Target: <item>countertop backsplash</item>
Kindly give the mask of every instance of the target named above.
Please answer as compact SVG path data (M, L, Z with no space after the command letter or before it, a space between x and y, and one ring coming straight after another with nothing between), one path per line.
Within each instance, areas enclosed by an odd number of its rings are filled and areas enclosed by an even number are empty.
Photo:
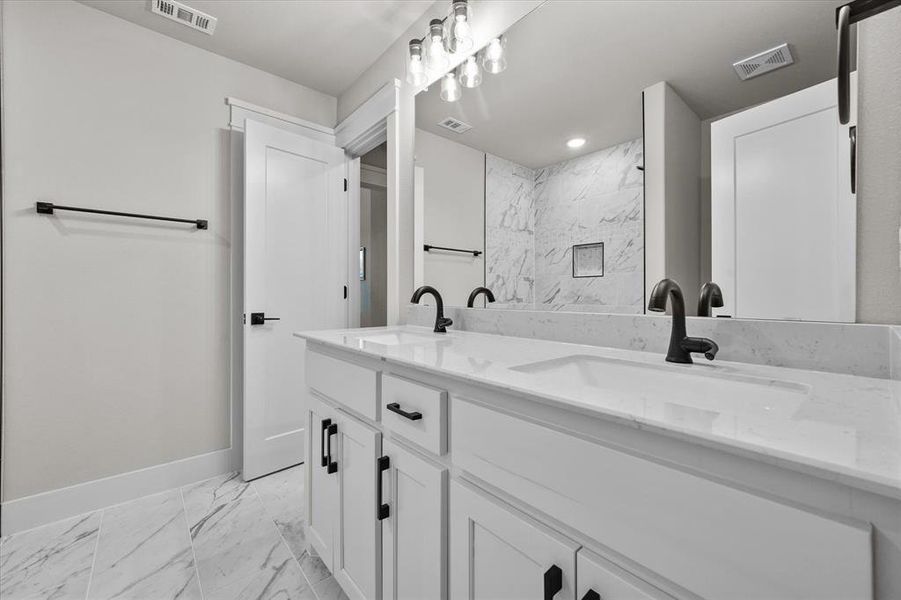
M687 317L688 335L709 337L720 345L719 359L732 361L830 372L877 378L901 380L901 326L807 322L748 320ZM665 354L669 340L672 319L668 316L585 313L445 307L445 315L453 319L455 328L460 330L576 343ZM405 312L406 324L432 326L435 317L434 306L410 304Z

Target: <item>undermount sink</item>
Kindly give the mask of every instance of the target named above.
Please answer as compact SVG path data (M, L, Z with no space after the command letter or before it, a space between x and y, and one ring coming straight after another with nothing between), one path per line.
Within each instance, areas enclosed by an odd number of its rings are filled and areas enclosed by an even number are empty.
M719 370L718 366L702 364L690 365L658 364L590 355L572 355L563 357L516 366L512 370L533 375L547 382L558 381L562 384L593 388L611 398L653 400L670 406L675 405L713 413L787 415L793 414L809 394L810 388L805 384Z
M436 335L419 334L407 332L386 332L368 335L354 336L349 336L353 339L365 344L371 344L385 346L432 343L439 341L439 337Z

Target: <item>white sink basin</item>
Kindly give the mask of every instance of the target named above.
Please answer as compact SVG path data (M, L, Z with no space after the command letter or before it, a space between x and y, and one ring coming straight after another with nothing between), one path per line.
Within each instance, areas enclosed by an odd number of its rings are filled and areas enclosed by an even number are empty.
M407 332L387 332L383 333L375 333L370 335L354 336L349 336L349 339L355 340L363 344L368 344L384 346L390 346L416 344L433 343L440 341L440 339L437 335L419 334Z
M738 416L773 415L791 416L809 395L810 387L798 382L771 379L732 372L724 368L706 364L678 365L667 363L656 364L590 355L572 355L513 367L514 371L531 374L547 383L558 380L561 386L577 386L581 388L594 388L606 398L620 400L623 406L645 414L661 407L672 418L675 407L708 413L711 417L726 414ZM645 405L643 411L636 403Z

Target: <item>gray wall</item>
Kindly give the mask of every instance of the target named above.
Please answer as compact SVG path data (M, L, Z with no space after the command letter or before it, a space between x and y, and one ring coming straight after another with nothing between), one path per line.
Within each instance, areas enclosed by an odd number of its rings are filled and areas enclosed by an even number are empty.
M337 99L190 46L74 2L4 2L2 29L4 90L3 169L4 464L4 501L224 448L230 445L229 351L230 221L228 95L324 124L335 123ZM52 217L35 215L34 203L39 200L81 206L209 219L209 231L121 219L60 214Z
M425 244L485 251L484 231L485 153L419 129L416 129L415 152L415 164L424 168L424 205L423 226ZM434 286L440 291L445 302L452 305L465 305L471 289L485 284L484 254L477 256L439 251L424 253L423 270L423 284ZM413 248L412 252L422 252L422 248ZM425 302L433 302L430 297Z
M858 71L859 95L858 118L858 249L857 280L858 290L857 321L869 323L901 323L901 8L895 8L858 24Z

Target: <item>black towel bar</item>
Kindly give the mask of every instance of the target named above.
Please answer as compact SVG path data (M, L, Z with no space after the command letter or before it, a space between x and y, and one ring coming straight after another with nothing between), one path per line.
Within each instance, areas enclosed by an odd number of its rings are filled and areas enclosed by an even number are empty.
M457 252L462 253L471 254L476 257L481 255L483 251L475 250L471 250L454 248L437 246L434 245L424 244L424 251L428 252L431 250L440 250L452 252Z
M197 219L187 219L121 212L96 209L92 209L57 205L47 202L36 202L36 212L40 214L54 214L55 210L79 212L127 217L154 220L194 224L197 229L207 230L208 226L207 220Z

